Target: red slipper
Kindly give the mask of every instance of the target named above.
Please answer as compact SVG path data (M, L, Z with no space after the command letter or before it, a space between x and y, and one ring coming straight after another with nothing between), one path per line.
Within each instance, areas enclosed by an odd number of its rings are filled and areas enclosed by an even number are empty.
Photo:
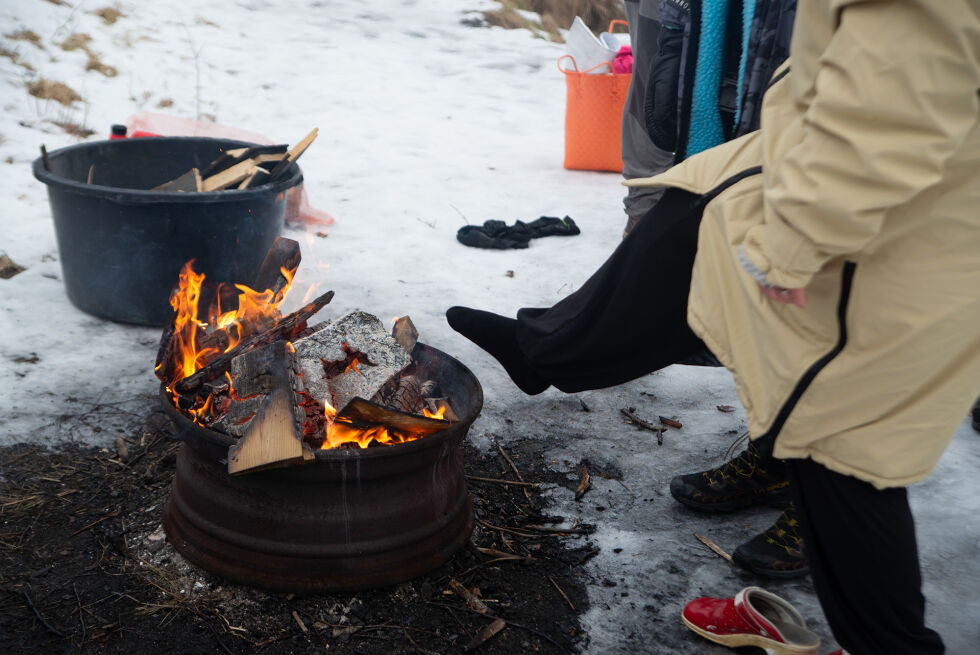
M785 600L759 587L747 587L739 592L732 598L722 599L706 597L690 601L683 611L682 620L688 628L705 638L728 647L754 646L765 650L770 655L818 655L820 639L806 627L805 621L798 611Z

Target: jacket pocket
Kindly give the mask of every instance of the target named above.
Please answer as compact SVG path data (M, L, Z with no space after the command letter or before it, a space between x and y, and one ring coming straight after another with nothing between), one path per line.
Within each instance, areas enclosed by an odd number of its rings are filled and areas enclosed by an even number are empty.
M841 286L836 313L838 336L836 343L829 351L810 366L800 377L792 391L778 411L768 431L756 441L762 451L771 454L776 438L792 412L805 392L819 373L842 352L847 342L847 331L846 318L854 276L856 269L856 263L848 261L844 265L841 277Z

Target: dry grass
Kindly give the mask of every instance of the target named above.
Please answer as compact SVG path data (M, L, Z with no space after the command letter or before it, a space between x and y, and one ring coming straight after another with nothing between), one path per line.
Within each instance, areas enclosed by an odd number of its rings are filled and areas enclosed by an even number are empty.
M97 55L89 52L89 59L86 65L86 70L93 70L98 72L107 77L114 77L118 75L118 70L113 66L104 64Z
M70 87L63 83L42 78L34 82L28 84L28 92L33 96L41 99L54 100L65 106L70 106L76 101L82 100L82 97Z
M38 47L43 49L43 45L41 43L41 37L33 31L26 29L22 29L18 31L10 34L5 34L6 38L17 41L27 41Z
M169 98L162 98L157 104L157 108L168 108L174 105L174 101Z
M106 25L112 25L120 18L126 16L119 9L112 7L105 7L92 12L96 15L102 18Z
M65 51L73 51L79 49L88 50L88 45L92 40L89 35L82 33L73 33L66 38L59 46Z
M68 51L81 50L85 52L88 58L86 66L86 70L93 70L102 74L107 77L114 77L119 73L115 67L104 64L101 60L98 54L93 51L89 45L92 39L89 35L82 33L74 33L69 36L59 45L63 50Z
M34 73L36 69L29 63L22 60L17 52L2 46L0 46L0 57L5 57L11 60L13 63L22 67L26 70Z
M576 16L581 16L584 22L595 32L606 30L613 19L625 20L625 13L622 0L498 0L503 8L483 13L488 23L510 29L521 28L544 32L551 40L561 42L560 29L568 29ZM536 25L522 15L518 10L534 12L541 16L540 25Z
M83 139L95 134L95 130L91 129L86 126L75 121L67 120L60 120L58 121L53 121L53 124L61 128L67 133L80 139Z

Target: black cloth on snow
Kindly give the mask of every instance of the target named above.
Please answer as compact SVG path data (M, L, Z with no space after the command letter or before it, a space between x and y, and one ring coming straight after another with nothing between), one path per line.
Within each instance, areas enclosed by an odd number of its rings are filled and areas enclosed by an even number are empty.
M570 217L559 218L543 216L526 224L518 219L512 227L499 220L488 220L482 226L466 225L457 231L457 240L467 246L491 249L516 249L527 248L531 239L549 236L572 236L580 234L580 230Z
M655 207L642 218L606 261L579 289L550 308L521 308L517 315L517 341L526 362L539 377L563 391L572 392L609 387L627 382L706 350L704 343L692 332L687 323L687 304L701 216L710 197L669 187Z

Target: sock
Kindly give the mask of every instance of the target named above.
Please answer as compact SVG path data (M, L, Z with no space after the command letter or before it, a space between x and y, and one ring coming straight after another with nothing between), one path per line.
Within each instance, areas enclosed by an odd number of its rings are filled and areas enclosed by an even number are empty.
M525 225L532 235L532 238L538 238L548 236L572 236L580 234L580 230L572 219L567 215L563 218L551 217L543 216Z
M535 395L547 389L551 385L542 379L529 367L517 342L516 333L517 321L485 311L456 306L446 311L447 321L453 329L469 339L494 357L501 364L517 386L528 395Z

